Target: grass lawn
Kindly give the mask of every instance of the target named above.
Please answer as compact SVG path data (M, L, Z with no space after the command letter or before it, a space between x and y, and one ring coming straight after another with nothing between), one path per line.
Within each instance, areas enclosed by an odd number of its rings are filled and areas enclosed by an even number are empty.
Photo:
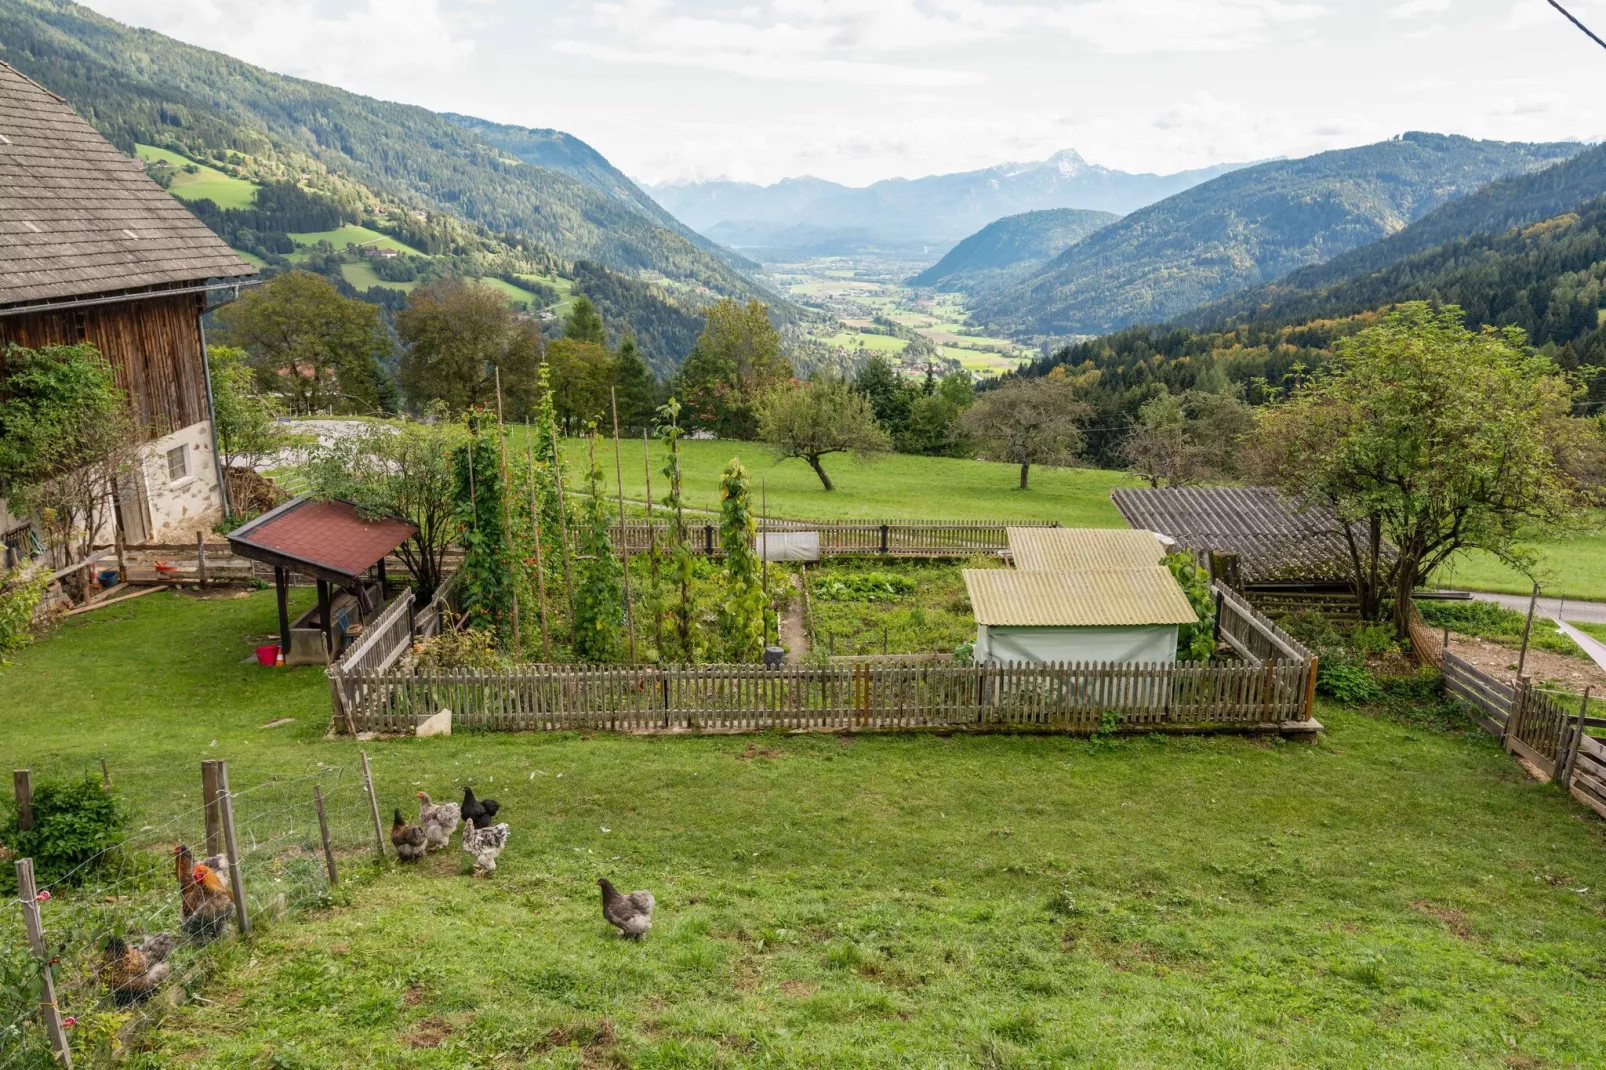
M310 247L325 239L337 250L344 249L349 243L383 249L394 249L400 252L422 255L419 251L383 233L355 224L346 224L334 230L319 232L296 232L289 235L298 246ZM288 258L294 261L305 257L305 249L299 249Z
M1569 621L1569 623L1580 631L1606 643L1606 624L1601 623Z
M165 160L173 169L173 180L169 189L172 194L182 200L212 199L220 208L249 208L254 206L257 184L238 178L168 150L146 145L135 145L139 159L150 161ZM192 174L183 169L187 166L196 166L198 171Z
M528 302L534 305L538 304L538 299L534 293L512 284L503 279L491 277L483 277L472 280L480 284L492 287L514 301Z
M381 279L373 269L371 265L366 262L341 264L341 272L346 281L361 292L374 287L382 287L408 292L420 285L417 281L395 282Z
M350 905L266 925L247 946L223 946L215 975L125 1065L145 1067L784 1066L1436 1067L1588 1066L1606 1063L1606 975L1599 953L1606 936L1606 826L1552 788L1527 781L1493 739L1454 720L1322 708L1329 734L1314 747L1228 737L1101 742L1043 737L786 737L644 738L476 735L370 744L383 808L410 801L416 783L442 796L466 779L499 798L514 834L493 880L460 877L457 848L407 871L350 866ZM270 775L353 761L355 744L322 741L329 691L319 672L238 665L253 638L275 627L271 592L206 602L166 593L75 619L0 672L0 747L13 763L50 771L108 758L118 783L147 820L197 800L200 757L228 757L237 790ZM601 920L593 880L601 874L658 896L657 926L642 945L619 942Z
M1536 575L1546 595L1587 600L1606 601L1606 514L1596 513L1590 531L1574 537L1547 542L1539 546L1540 563ZM1485 554L1477 553L1468 555L1440 573L1437 579L1443 586L1522 594L1531 592L1533 580Z
M840 454L822 460L837 489L826 493L812 470L800 459L776 463L769 448L759 443L685 439L681 447L687 505L717 510L719 476L733 455L742 459L754 479L756 507L759 479L767 480L771 516L807 519L863 518L872 519L1055 520L1072 527L1126 527L1108 496L1112 487L1135 484L1126 474L1092 469L1033 467L1027 492L1018 490L1018 466L968 460L892 454L865 463ZM639 438L622 446L626 496L644 500L643 450ZM655 440L651 449L653 496L661 501L668 483L660 474L666 452ZM576 438L564 444L576 474L583 470L585 443ZM514 434L522 449L521 431ZM611 455L607 467L611 487Z
M887 354L896 354L902 352L909 344L907 340L883 334L852 332L840 332L824 340L827 345L853 350L861 347L874 353Z

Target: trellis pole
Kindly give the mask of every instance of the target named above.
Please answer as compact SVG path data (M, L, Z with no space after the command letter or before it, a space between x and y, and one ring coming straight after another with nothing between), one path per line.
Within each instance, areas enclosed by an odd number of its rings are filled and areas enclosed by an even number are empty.
M563 484L561 450L555 422L552 428L552 439L554 463L554 475L559 507L561 554L570 616L571 648L575 645L577 637L577 624L566 517L566 502Z
M536 467L533 449L533 438L528 420L526 420L526 435L527 457L530 470L530 506L533 531L539 614L544 662L550 663L551 659L544 568L541 543L542 533L536 483Z
M620 450L619 425L617 410L617 389L611 386L610 393L613 429L613 440L616 464L616 481L618 493L620 541L623 556L625 608L628 632L630 661L634 664L637 660L636 633L631 595L630 560L629 544L626 537L624 499L622 480L622 462Z
M513 531L511 521L510 487L508 471L505 433L503 419L503 402L500 384L500 368L494 369L497 407L497 430L500 453L500 471L502 482L502 501L504 516L504 553L511 555L513 547ZM516 583L511 586L513 646L516 652L521 649L518 592ZM514 573L510 567L509 574Z

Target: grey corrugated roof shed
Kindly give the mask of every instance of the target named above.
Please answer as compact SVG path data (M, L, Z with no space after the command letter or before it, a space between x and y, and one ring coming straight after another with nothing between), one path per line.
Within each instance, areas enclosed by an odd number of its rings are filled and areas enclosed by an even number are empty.
M1196 623L1199 618L1167 567L1155 564L1145 568L1068 572L991 569L964 570L963 574L976 622L981 625L1065 627L1138 626Z
M173 197L146 176L138 162L123 155L62 100L4 63L0 63L0 306L37 303L120 291L254 275L256 271Z

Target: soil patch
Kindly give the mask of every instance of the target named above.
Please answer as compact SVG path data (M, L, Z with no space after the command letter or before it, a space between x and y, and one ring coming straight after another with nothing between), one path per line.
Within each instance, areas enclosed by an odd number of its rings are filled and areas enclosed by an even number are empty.
M1536 683L1556 683L1580 694L1584 687L1593 687L1598 694L1606 689L1606 672L1589 660L1537 649L1529 648L1523 671ZM1491 641L1452 633L1450 648L1458 657L1492 676L1509 683L1515 679L1518 652Z

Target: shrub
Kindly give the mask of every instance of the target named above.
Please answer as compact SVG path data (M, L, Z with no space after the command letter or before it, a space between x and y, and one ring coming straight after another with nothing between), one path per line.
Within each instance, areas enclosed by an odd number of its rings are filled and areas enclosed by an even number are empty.
M1190 553L1180 552L1166 556L1165 563L1187 597L1198 618L1195 623L1180 626L1178 637L1178 661L1203 662L1214 656L1216 647L1214 632L1215 620L1215 608L1214 595L1208 575L1198 565Z
M494 669L500 664L494 636L486 631L475 629L457 629L453 619L443 620L441 633L423 642L420 646L416 661L417 667L424 671L451 671L467 669Z
M1383 690L1380 684L1364 666L1356 663L1333 662L1325 660L1319 663L1317 687L1318 691L1344 704L1359 704L1373 702L1382 697Z
M121 841L126 815L116 796L87 774L80 780L43 780L35 785L33 796L34 824L27 832L19 829L19 814L13 806L0 829L0 842L19 857L32 857L38 884L45 885L64 880L71 885L80 883L104 862L104 853ZM14 894L16 887L15 873L8 866L0 872L0 887Z
M32 625L33 617L46 586L43 571L32 577L25 577L23 566L8 573L0 572L0 666L7 664L7 656L27 646L32 640Z

